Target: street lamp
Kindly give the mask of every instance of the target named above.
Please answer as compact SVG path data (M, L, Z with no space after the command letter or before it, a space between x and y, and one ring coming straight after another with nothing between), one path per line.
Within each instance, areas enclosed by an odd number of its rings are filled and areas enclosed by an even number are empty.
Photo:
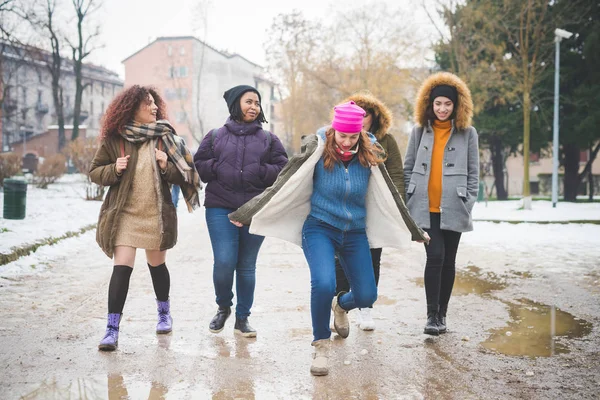
M553 160L552 183L552 205L555 209L558 201L558 178L559 156L559 79L560 57L560 42L564 39L568 39L574 34L565 30L557 28L554 33L555 33L555 77L554 110L553 133Z

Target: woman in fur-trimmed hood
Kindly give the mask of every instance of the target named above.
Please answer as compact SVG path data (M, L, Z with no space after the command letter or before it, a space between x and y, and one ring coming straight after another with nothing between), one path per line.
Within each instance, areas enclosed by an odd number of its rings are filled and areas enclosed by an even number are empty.
M361 91L347 98L344 102L353 101L360 107L365 110L366 114L363 120L363 129L374 135L378 142L385 151L387 156L384 165L398 192L405 201L405 193L402 157L397 143L395 139L389 132L393 119L392 113L385 104L368 91ZM336 259L336 293L345 292L350 291L350 285L342 267L338 259ZM364 330L375 330L375 323L370 312L372 307L368 308L363 308L359 310L359 327ZM380 264L382 248L370 248L371 255L376 284L378 285L380 274Z
M411 132L404 164L404 179L406 188L407 206L416 223L430 235L432 241L426 247L427 259L424 273L427 302L427 323L423 333L434 335L446 332L446 315L455 277L455 260L461 233L473 230L471 212L478 194L479 176L479 162L478 135L471 123L473 112L473 104L469 88L458 76L445 72L441 72L432 75L424 81L418 92L415 104L415 126Z

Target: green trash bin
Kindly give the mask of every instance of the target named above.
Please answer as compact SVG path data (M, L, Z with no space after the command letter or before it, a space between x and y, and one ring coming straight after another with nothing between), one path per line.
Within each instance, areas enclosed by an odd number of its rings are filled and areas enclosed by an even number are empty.
M22 180L14 179L4 179L4 195L3 218L6 219L24 219L26 214L26 202L27 182Z

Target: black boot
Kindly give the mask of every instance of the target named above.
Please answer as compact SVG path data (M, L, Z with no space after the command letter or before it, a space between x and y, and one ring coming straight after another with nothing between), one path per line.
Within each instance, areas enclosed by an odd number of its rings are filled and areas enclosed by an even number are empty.
M214 333L218 333L222 331L224 327L226 321L229 317L231 313L231 307L219 307L217 313L210 322L209 327L210 332Z
M255 337L257 336L257 332L249 325L247 317L237 317L236 315L236 320L234 328L234 332L240 334L245 337Z
M424 333L435 336L439 336L438 319L438 305L427 305L427 321L426 325L424 329Z
M447 331L446 318L447 308L447 304L445 305L440 305L439 311L438 314L438 327L439 333L446 333Z

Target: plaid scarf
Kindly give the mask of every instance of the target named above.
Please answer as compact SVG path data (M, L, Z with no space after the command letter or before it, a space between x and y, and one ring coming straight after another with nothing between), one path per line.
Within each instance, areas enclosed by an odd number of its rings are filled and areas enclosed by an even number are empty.
M125 128L121 135L124 139L132 143L141 143L153 139L162 140L164 146L164 150L168 157L175 165L184 178L185 182L181 187L187 207L190 212L200 206L198 191L201 188L200 179L193 162L193 158L190 152L187 148L183 139L176 134L174 128L165 120L160 120L155 123L145 124L140 124L134 121L125 125Z

